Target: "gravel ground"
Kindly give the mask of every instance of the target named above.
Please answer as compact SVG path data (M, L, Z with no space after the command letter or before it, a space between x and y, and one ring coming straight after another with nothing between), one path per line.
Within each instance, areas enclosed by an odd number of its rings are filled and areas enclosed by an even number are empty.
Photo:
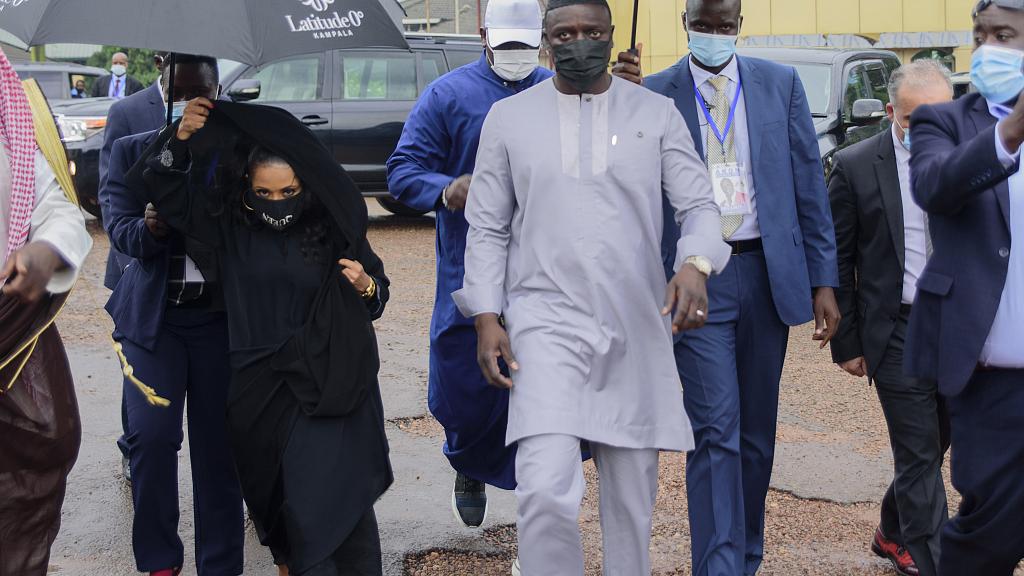
M771 490L767 513L767 552L762 574L780 575L821 574L875 575L892 573L887 564L871 555L867 546L878 520L878 505L885 482L868 490L870 498L830 498L830 483L858 485L863 470L848 467L830 480L815 480L814 470L805 470L813 488L827 496L820 498L801 498L786 490ZM848 377L831 364L829 355L810 341L811 327L793 329L782 387L778 436L780 447L813 446L838 455L856 455L868 462L887 461L888 441L877 397L865 381ZM371 204L373 219L370 240L385 262L393 287L388 313L376 326L380 333L396 336L381 354L385 358L381 378L387 378L389 370L399 370L386 358L424 353L416 345L427 337L434 294L434 234L431 220L385 217ZM659 497L651 546L656 575L689 575L689 541L683 455L666 453L662 458ZM515 552L515 526L492 526L478 533L488 553L433 549L407 555L404 562L404 573L414 576L476 576L507 575ZM108 294L101 284L108 243L94 220L90 224L96 244L86 267L86 272L58 325L68 344L105 345L113 325L102 308ZM596 471L587 464L588 489L580 522L587 554L587 576L601 574L600 529L596 506ZM426 415L391 419L401 432L420 438L443 439L443 432L433 417ZM421 383L425 408L427 366L412 368ZM957 499L951 488L951 509L955 509Z

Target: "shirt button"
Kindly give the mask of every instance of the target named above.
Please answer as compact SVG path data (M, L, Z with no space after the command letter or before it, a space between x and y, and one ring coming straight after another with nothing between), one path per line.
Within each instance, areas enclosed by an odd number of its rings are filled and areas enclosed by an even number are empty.
M588 96L586 98L585 96L585 101L589 103L590 102L592 101L592 97Z
M1002 247L1004 248L1000 248L998 253L1001 258L1006 258L1010 255L1010 251L1008 248Z

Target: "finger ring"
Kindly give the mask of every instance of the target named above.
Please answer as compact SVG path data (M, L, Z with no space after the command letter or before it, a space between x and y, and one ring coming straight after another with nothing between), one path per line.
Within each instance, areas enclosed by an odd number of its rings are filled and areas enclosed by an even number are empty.
M698 309L696 312L696 315L702 317L706 316L705 315L705 312L702 310Z

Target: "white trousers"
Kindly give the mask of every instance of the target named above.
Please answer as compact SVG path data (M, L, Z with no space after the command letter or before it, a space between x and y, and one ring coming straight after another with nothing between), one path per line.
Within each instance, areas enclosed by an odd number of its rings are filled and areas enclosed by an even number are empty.
M519 440L516 461L518 517L519 559L523 576L584 576L584 558L578 521L581 502L586 492L579 438L566 435L540 435ZM655 449L629 449L591 443L591 450L599 474L600 517L603 539L603 572L605 576L638 576L651 574L649 547L658 483L659 452Z

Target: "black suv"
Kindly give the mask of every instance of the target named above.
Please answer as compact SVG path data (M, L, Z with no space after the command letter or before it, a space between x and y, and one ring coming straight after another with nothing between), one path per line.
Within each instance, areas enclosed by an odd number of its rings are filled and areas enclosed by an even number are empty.
M275 106L288 110L313 130L334 153L335 157L359 186L364 196L373 197L386 209L397 214L420 214L391 198L387 191L386 162L396 147L406 120L418 97L429 83L451 70L477 60L483 54L479 38L410 36L408 40L411 50L338 50L289 58L257 68L240 67L230 72L222 81L231 99Z
M873 135L889 126L885 119L885 104L889 103L888 88L889 75L902 64L897 55L891 51L866 49L791 48L742 48L739 52L741 56L755 57L794 67L803 83L814 122L822 160L826 171L830 170L833 157L836 151Z

